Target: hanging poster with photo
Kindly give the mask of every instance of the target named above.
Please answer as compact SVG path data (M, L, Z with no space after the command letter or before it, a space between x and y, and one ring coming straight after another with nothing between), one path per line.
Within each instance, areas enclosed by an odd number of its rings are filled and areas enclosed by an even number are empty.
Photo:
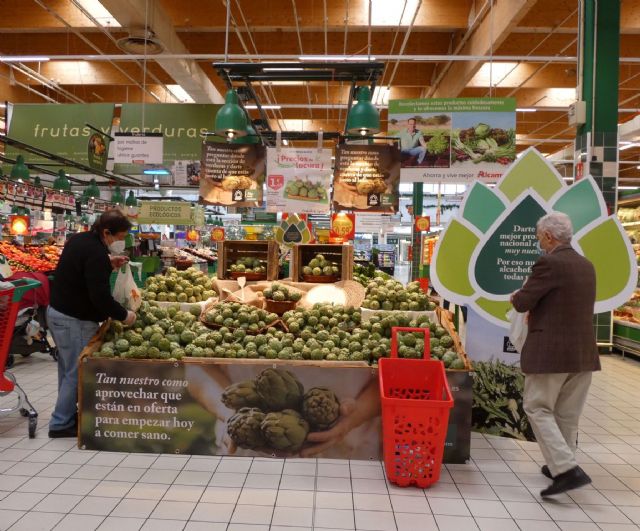
M251 207L260 206L262 199L262 192L265 174L266 151L264 146L253 144L248 145L211 143L205 142L202 147L202 157L200 171L200 203L205 204L241 207Z
M334 177L334 195L333 200L334 210L353 210L375 212L398 212L398 206L400 171L400 152L396 146L379 144L377 145L341 145L336 148L336 155Z
M325 214L329 212L330 206L329 190L331 182L332 166L331 162L332 151L328 149L319 149L268 148L267 153L266 208L268 212L291 212L315 214Z
M443 183L464 183L479 180L483 182L497 182L516 158L516 100L512 98L436 98L430 99L394 100L389 101L388 135L399 139L401 158L401 181L406 182Z

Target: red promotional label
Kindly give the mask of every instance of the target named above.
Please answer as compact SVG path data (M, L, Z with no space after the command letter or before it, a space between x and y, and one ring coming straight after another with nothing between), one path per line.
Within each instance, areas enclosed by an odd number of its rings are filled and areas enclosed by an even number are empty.
M270 189L274 190L278 190L282 188L284 184L284 176L282 175L269 175L267 181L267 185Z
M354 239L355 234L355 214L338 213L340 214L333 214L331 219L330 242L337 243L343 242Z

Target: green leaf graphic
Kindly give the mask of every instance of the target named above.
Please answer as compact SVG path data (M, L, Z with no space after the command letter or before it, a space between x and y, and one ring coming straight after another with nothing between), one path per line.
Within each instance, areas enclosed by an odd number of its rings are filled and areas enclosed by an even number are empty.
M507 312L511 309L511 303L508 301L498 301L492 300L482 297L480 297L473 302L483 311L496 318L508 324L508 320L506 316Z
M539 256L536 246L535 232L531 231L538 219L547 212L533 196L526 196L505 218L496 228L481 250L477 258L474 269L474 273L478 286L487 293L498 295L507 295L519 289L530 272L530 268Z
M623 238L625 238L615 221L609 218L582 237L578 242L583 250L584 256L592 262L596 271L596 301L603 301L618 295L626 286L632 272L627 247Z
M475 226L484 233L495 221L505 209L505 207L501 200L487 187L479 182L475 182L468 194L462 214L463 218Z
M567 214L571 219L573 226L574 234L603 214L598 197L599 191L594 190L594 182L590 179L584 179L568 188L556 202L553 206L554 210Z
M474 290L469 281L468 268L471 256L479 241L478 237L470 230L457 220L452 220L438 246L438 253L436 259L436 268L440 282L445 289L457 294L468 297L474 295Z
M563 182L559 175L551 168L547 164L542 156L537 150L528 151L513 164L498 186L498 187L512 202L527 189L532 187L543 199L548 200L563 186Z

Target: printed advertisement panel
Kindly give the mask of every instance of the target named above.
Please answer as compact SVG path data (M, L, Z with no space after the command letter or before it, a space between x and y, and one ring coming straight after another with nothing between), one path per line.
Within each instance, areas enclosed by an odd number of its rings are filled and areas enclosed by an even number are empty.
M332 165L332 151L328 149L317 149L267 148L267 185L266 208L268 212L291 212L315 214L325 214L330 211L329 192L331 183Z
M194 223L192 212L191 203L164 201L141 201L140 204L137 222L143 224L162 224L189 225Z
M432 99L395 100L389 101L389 116L388 135L399 139L401 155L401 181L406 182L447 183L464 183L479 180L483 182L496 182L516 158L516 100L512 98L436 98Z

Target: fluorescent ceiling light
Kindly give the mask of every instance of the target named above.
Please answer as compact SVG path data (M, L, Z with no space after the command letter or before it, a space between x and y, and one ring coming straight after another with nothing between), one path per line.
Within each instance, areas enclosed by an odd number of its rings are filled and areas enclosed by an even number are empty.
M304 84L304 82L302 81L265 81L267 82L262 82L269 85L276 86L299 86Z
M181 102L186 103L194 103L193 99L180 85L176 84L171 84L166 86L170 93L175 97Z
M519 112L535 112L538 110L534 108L516 108L516 111Z
M375 86L372 98L372 103L375 105L388 105L390 90L389 86Z
M373 61L377 58L359 55L309 55L307 56L301 56L298 58L302 61L320 61L324 62L345 61Z
M105 7L101 3L99 0L74 0L104 27L121 27L121 25Z
M640 186L619 186L618 189L621 190L636 190L640 188Z
M45 62L50 60L50 58L45 56L0 56L0 62Z
M148 169L144 169L143 172L146 175L171 175L171 173L168 169L160 168L152 168Z
M305 70L303 68L293 67L281 67L277 68L264 68L263 70L264 72L268 72L297 71L301 71ZM294 64L300 64L298 63L291 63Z
M640 144L636 143L628 143L619 147L619 151L623 151L634 147L639 147L640 145Z
M281 105L275 105L268 104L264 105L261 105L261 108L267 110L276 110L281 109ZM245 109L251 110L258 109L258 105L245 105Z
M404 3L400 2L395 2L388 0L372 0L371 5L371 22L373 26L396 26L400 25L405 26L409 26L420 4L420 0L406 0L406 6L403 14L403 7ZM369 12L368 2L362 2L365 7L364 12L365 21L368 21ZM399 19L402 15L402 20Z

